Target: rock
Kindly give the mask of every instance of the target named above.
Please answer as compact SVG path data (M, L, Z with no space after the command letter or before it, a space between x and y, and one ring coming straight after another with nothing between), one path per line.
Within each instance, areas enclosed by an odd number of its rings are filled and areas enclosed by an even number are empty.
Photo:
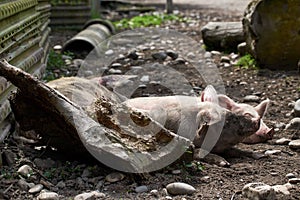
M33 171L31 167L28 165L24 165L20 167L17 172L18 172L18 174L22 175L22 176L27 178L31 175Z
M272 186L272 187L276 193L281 193L285 195L290 195L290 193L288 189L285 185L276 185Z
M64 181L59 181L56 185L56 187L62 189L66 187L66 185Z
M19 188L24 191L29 191L27 190L31 187L29 187L29 183L27 182L23 179L19 179L17 185L18 183Z
M138 55L136 51L137 50L134 50L130 52L129 53L127 56L129 58L133 60L137 60L139 56Z
M36 166L42 170L49 169L49 168L53 168L55 165L55 161L51 160L53 159L47 158L48 159L35 158L33 162L34 162Z
M281 138L277 140L276 139L275 144L280 145L287 145L291 140L292 139L285 138Z
M142 82L149 82L150 80L150 79L149 75L143 75L140 80Z
M297 177L292 173L288 173L287 175L286 173L286 176L288 179L295 178Z
M291 142L288 143L290 144L288 144L290 148L295 149L300 149L300 139L296 140L292 140Z
M178 53L172 50L167 50L166 53L168 56L174 60L176 60L178 57Z
M76 185L75 183L76 187L76 188L80 189L84 189L85 188L85 184L84 180L80 177L77 177L76 180Z
M295 104L294 107L294 113L296 117L300 117L300 99L298 99Z
M285 129L288 130L292 129L296 130L300 130L300 117L295 117L297 118L293 118L289 123L289 125L288 123Z
M265 150L265 155L279 155L281 152L281 150L267 150L266 152Z
M248 95L244 97L243 100L245 102L259 102L260 101L260 97L259 97L255 95Z
M206 58L207 59L212 57L212 53L211 53L207 51L206 53L205 51L204 58Z
M214 51L209 52L213 55L220 56L221 54L221 52L213 50Z
M43 188L43 185L41 184L36 184L38 185L34 185L34 186L30 188L28 192L32 194L40 192Z
M114 51L110 49L111 50L107 50L105 53L105 55L110 56L114 54Z
M231 67L231 64L229 63L224 63L224 67L226 68Z
M242 56L246 55L247 51L247 46L246 42L241 42L243 43L238 44L237 48L240 55Z
M97 191L93 191L88 193L83 193L75 196L74 199L75 200L92 200L101 198L105 198L106 195L103 193Z
M61 45L55 45L53 48L53 50L58 51L59 51L63 48L62 47Z
M59 195L57 193L53 192L44 192L40 193L37 197L37 200L59 200Z
M147 88L147 85L143 84L140 84L138 87L138 88L143 89Z
M111 70L110 68L108 72L111 74L122 74L122 71L120 70L111 68Z
M230 58L226 56L222 56L220 61L224 63L230 63Z
M122 66L122 64L120 63L114 63L110 66L113 68L123 67Z
M112 173L106 176L105 179L107 181L111 183L117 182L123 180L125 177L125 175L119 172L115 172L113 173Z
M4 150L2 155L3 157L3 161L4 159L9 167L10 167L14 165L16 161L17 155L13 152L9 150Z
M165 199L167 200L171 200L174 199L170 196L166 196Z
M187 58L190 59L194 59L195 58L195 54L193 52L189 52L187 55Z
M181 174L181 170L177 169L179 170L172 170L172 174L176 175Z
M291 178L291 180L290 178L288 182L292 184L296 184L300 183L300 178Z
M157 197L159 195L158 190L154 189L155 190L151 190L150 193L152 195Z
M192 186L188 184L180 182L177 182L169 184L166 186L166 188L169 194L176 195L189 195L194 193L195 191L196 193L196 189Z
M167 56L166 52L161 51L161 52L152 53L152 55L150 55L154 58L153 59L160 61L164 61L167 57Z
M257 183L251 183L247 184L243 187L242 192L243 197L247 198L250 200L254 199L257 200L271 200L276 199L276 196L274 188L273 188L269 185L259 182L255 182Z
M148 191L148 187L144 185L140 186L139 186L135 188L135 192L137 193L141 193L146 192Z
M232 60L236 60L239 56L238 54L232 53L231 52L230 57Z

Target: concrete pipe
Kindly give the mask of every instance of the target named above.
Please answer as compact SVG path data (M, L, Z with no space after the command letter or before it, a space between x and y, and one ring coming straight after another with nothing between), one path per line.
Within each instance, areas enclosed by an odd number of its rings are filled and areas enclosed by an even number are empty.
M76 58L85 58L97 45L103 41L108 37L115 32L114 27L109 21L107 21L99 19L94 19L96 20L91 20L87 22L82 31L80 32L72 38L65 43L62 49L62 52L70 52L74 53Z

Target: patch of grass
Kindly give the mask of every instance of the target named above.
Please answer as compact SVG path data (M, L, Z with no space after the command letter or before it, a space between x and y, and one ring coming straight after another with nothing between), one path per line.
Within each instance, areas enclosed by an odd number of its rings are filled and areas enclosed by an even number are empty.
M238 60L237 65L238 66L245 69L258 69L259 67L257 65L256 61L250 54L246 54L246 55L242 57Z
M125 18L119 21L113 22L114 26L118 29L132 29L136 28L153 26L160 25L164 22L169 21L183 21L187 20L178 15L170 14L146 14L142 15L136 16L135 17L128 19L129 18Z

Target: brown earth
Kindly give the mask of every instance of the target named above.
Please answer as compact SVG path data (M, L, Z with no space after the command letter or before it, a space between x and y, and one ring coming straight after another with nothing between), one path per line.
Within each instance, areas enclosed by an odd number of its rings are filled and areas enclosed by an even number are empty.
M0 183L0 199L34 199L37 195L20 190L17 184L19 178L16 173L17 169L24 164L28 164L34 167L34 175L26 181L37 184L41 178L53 184L48 190L57 192L62 199L71 199L77 194L98 189L107 195L105 199L166 199L163 190L167 184L178 181L187 183L195 187L197 192L192 195L186 195L172 196L173 199L244 199L240 193L244 185L253 182L263 182L270 185L285 184L288 180L285 174L292 173L300 178L300 159L299 152L292 150L286 145L275 145L274 140L281 138L300 138L297 134L284 130L284 126L293 118L291 103L300 98L299 83L299 74L294 71L270 71L266 69L247 69L233 66L225 68L220 61L220 56L213 56L225 85L226 94L237 101L242 102L244 95L256 94L262 99L270 98L271 104L264 120L269 127L277 127L274 139L266 143L251 145L240 144L236 147L243 150L249 150L263 153L267 150L281 150L281 153L256 160L252 158L243 157L235 158L225 157L232 165L227 168L201 162L202 170L198 170L196 161L192 167L182 164L176 164L165 168L157 172L141 175L126 174L124 179L115 183L106 182L104 177L113 171L115 171L96 162L87 161L83 158L69 159L46 147L38 151L29 145L19 143L11 137L7 138L1 146L2 158L5 152L13 152L15 156L15 162L10 167L5 159L1 168ZM237 21L241 19L240 15L224 13L219 10L196 9L198 10L186 10L181 13L197 22L193 25L187 26L191 22L181 23L168 23L163 25L187 35L201 43L200 28L209 21ZM187 65L187 69L178 69L186 75L189 82L195 87L203 88L205 84ZM61 44L69 38L71 33L56 31L52 33L51 45ZM45 160L51 158L55 163L51 168L40 168L32 162L37 158ZM138 92L136 95L154 94L160 95L169 94L167 90L162 90L157 94L157 88L150 86L147 90ZM279 197L279 199L300 199L299 183L296 188L291 190L291 195ZM83 179L84 184L79 184L78 179L85 169L89 169L91 175ZM150 189L145 193L135 193L134 188L139 185L145 185ZM154 189L158 189L158 196L151 195L149 191ZM66 185L60 189L56 185L59 181L63 181ZM176 175L171 172L175 169L180 169L181 173Z

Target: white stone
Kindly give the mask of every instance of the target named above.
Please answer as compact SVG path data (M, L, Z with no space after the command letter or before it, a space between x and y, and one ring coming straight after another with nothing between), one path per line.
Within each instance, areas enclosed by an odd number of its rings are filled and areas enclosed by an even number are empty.
M142 82L149 82L150 80L150 79L149 75L143 75L140 80Z
M37 200L59 200L59 195L57 193L53 192L44 192L40 193L37 197Z
M294 107L294 113L296 117L300 117L300 99L298 99L295 104Z
M295 149L300 149L300 139L296 139L298 140L293 140L290 142L288 143L290 144L288 144L290 148Z
M32 168L28 165L24 165L20 167L17 172L18 172L18 174L22 175L24 177L29 177L32 172L33 172Z
M188 184L180 182L177 182L169 184L166 186L166 188L169 194L176 195L183 195L188 194L186 195L192 194L197 191L196 190L193 186L192 186Z
M281 150L267 150L266 152L265 150L265 155L279 155L281 152Z
M293 184L297 184L300 183L300 178L291 178L290 180L289 178L289 183Z
M293 129L298 130L300 129L300 117L295 117L297 118L293 118L286 127L285 130L292 130L290 129L295 130Z
M288 179L295 178L297 177L292 173L288 173L287 175L286 173L286 176Z
M222 56L220 61L224 63L230 63L230 58L226 56Z
M276 193L281 193L285 195L290 195L290 193L288 189L285 185L275 185L271 187L275 190Z
M290 139L285 138L281 138L277 140L276 139L275 144L282 145L286 145L292 140Z
M105 194L97 191L91 191L93 192L84 193L77 195L74 197L74 200L92 200L100 198L104 198L105 196Z
M55 45L53 48L53 50L58 51L59 51L63 48L62 47L61 45Z
M273 188L269 185L259 182L255 182L257 183L250 183L245 185L242 190L242 193L245 198L259 200L271 200L276 199L276 196L274 188Z
M34 185L34 186L30 188L28 192L34 194L32 193L37 193L41 191L43 189L43 185L41 184L36 184L38 185Z
M111 50L107 50L105 53L105 55L110 56L114 54L114 51L110 49Z

